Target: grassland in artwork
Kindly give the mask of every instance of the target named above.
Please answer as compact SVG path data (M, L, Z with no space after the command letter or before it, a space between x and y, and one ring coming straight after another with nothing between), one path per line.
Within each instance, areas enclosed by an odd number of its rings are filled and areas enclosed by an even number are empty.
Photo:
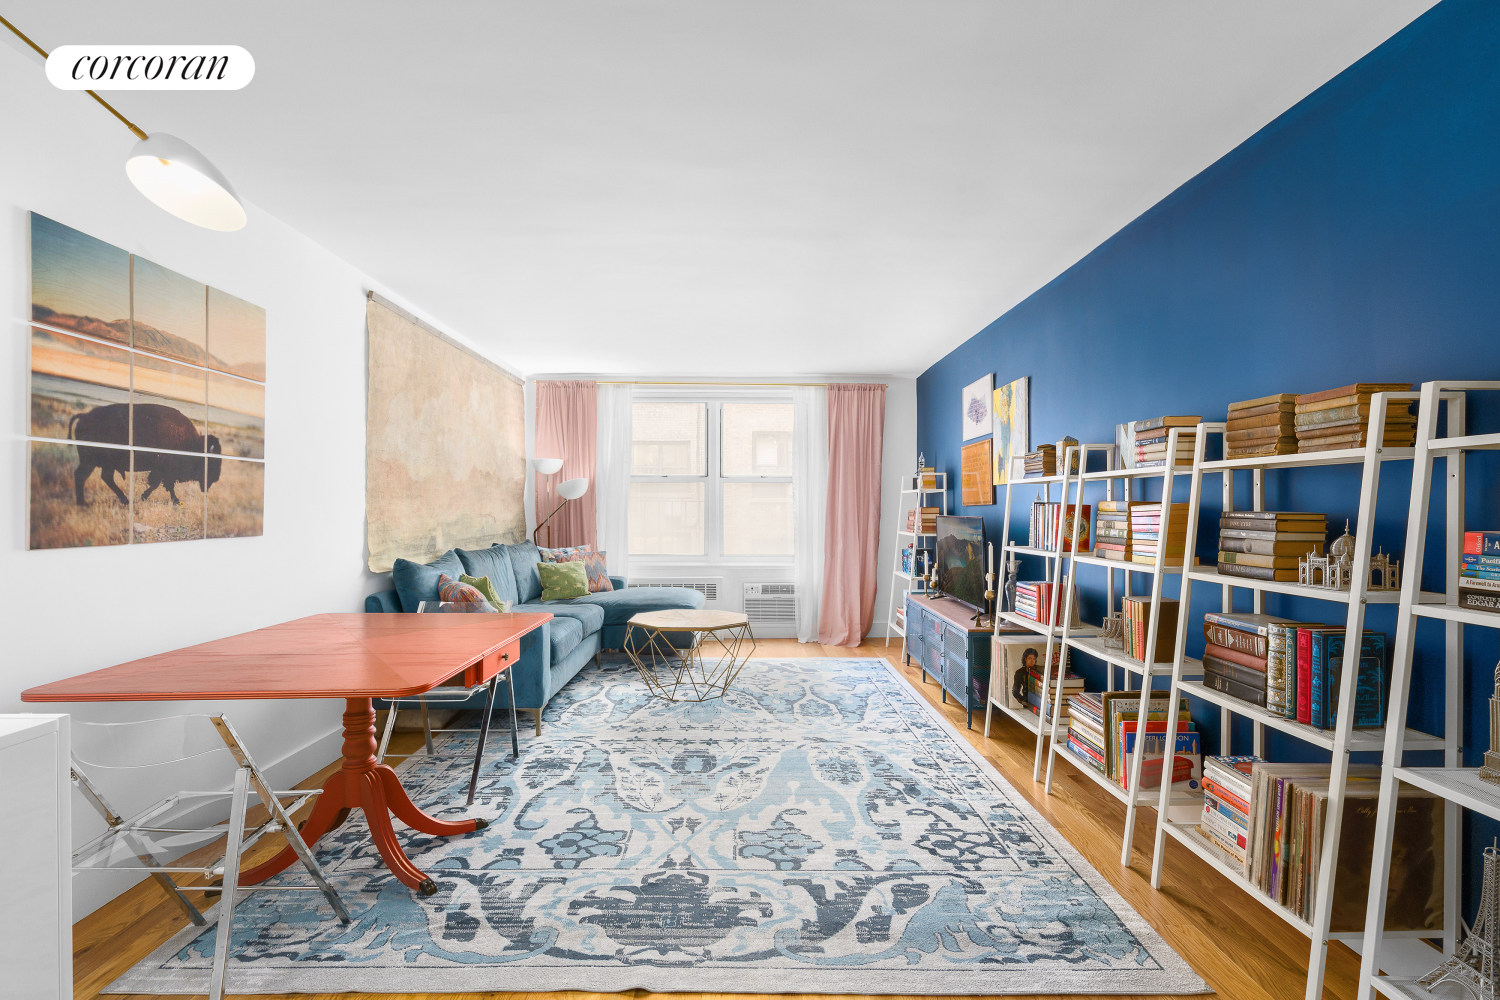
M368 567L375 572L389 571L396 557L427 561L451 547L482 548L496 542L517 542L526 536L522 499L525 469L522 389L519 383L492 365L464 351L372 299L367 308L369 342L367 416L367 521Z
M29 335L29 547L54 548L260 535L264 524L265 395L265 310L32 212L32 325ZM210 352L211 336L222 354Z

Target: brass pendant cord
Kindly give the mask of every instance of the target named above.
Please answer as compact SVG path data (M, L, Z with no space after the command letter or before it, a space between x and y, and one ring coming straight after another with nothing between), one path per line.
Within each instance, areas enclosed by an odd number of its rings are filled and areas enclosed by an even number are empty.
M141 140L146 140L149 136L91 89L84 91L113 115ZM0 15L0 22L14 34L45 59L49 58L49 54L5 18Z

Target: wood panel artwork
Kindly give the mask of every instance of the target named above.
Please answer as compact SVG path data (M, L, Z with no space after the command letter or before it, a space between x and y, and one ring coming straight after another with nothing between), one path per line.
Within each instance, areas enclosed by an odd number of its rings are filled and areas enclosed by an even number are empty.
M988 438L962 447L961 471L962 499L963 506L973 506L994 505L994 487L991 480L992 464L992 439Z

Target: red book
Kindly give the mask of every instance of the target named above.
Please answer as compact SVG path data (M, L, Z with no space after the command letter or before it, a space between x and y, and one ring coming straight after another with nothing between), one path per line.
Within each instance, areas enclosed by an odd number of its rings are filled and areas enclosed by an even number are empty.
M1212 794L1225 803L1248 814L1249 810L1248 804L1236 794L1225 789L1209 778L1205 777L1203 781L1204 790Z
M1297 628L1296 634L1297 678L1297 707L1296 722L1311 725L1311 630L1304 628Z

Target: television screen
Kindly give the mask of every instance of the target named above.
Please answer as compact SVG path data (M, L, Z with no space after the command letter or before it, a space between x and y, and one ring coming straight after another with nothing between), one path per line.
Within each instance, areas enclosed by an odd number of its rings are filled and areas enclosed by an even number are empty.
M937 590L946 595L978 610L984 608L984 531L982 517L938 516L937 522L936 557L938 572Z

